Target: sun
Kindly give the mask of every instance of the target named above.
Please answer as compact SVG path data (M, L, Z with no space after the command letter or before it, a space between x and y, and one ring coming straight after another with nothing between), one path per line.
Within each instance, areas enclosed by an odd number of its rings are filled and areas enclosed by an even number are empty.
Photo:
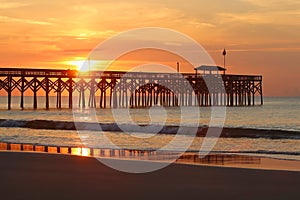
M91 59L89 58L87 59L83 57L75 57L75 58L61 62L65 65L71 66L76 69L80 72L99 71L103 71L110 65L111 61L107 60L101 60Z
M86 60L73 60L75 61L70 61L69 63L74 66L76 66L78 71L85 72L90 71L90 68Z
M84 58L78 57L80 58L76 58L73 60L64 61L63 64L69 65L76 68L78 71L83 72L87 72L91 70L91 68L89 64L89 61Z
M68 61L68 64L76 67L78 71L83 72L91 71L90 70L90 68L87 61L85 60L74 60L72 61Z

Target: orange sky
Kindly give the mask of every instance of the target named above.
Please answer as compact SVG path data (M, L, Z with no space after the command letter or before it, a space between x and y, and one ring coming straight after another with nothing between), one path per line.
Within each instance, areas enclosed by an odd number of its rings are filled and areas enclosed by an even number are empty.
M38 0L0 0L0 67L32 67L55 68L69 68L66 64L86 58L91 50L102 41L120 32L136 28L149 27L160 27L173 29L189 36L201 44L213 58L216 64L223 65L222 49L226 48L228 52L227 61L229 73L250 74L262 74L264 79L264 95L269 96L300 96L300 0L229 0L225 1L213 0L193 0L185 1L163 0L141 1L137 0L125 1L118 0L109 2L100 0L70 0L62 1L54 0L50 1Z

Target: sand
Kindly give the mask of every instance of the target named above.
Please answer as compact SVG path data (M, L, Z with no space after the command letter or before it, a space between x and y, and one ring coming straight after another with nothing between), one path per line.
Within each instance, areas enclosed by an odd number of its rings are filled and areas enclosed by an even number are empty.
M93 158L65 155L38 153L0 152L0 195L1 199L39 199L43 200L50 199L130 199L227 199L295 199L300 200L300 172L263 170L201 166L178 164L173 164L166 168L155 172L143 174L130 174L117 171L107 167Z

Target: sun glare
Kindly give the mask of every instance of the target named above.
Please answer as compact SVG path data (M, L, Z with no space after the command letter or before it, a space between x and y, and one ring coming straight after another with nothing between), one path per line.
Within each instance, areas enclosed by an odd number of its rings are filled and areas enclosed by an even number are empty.
M61 62L65 65L71 66L73 68L81 72L87 72L91 70L92 68L90 64L90 61L83 57L75 57L75 58Z
M83 57L76 57L72 58L68 58L70 59L65 61L60 62L64 65L67 65L68 68L70 68L78 70L79 72L83 72L83 73L91 71L105 71L108 67L106 66L110 66L111 62L110 60L101 60L91 59L87 59ZM119 66L118 68L120 68Z
M86 72L90 70L89 67L89 66L86 60L74 60L70 61L67 61L66 64L71 65L77 68L77 70L82 72Z
M74 155L85 156L89 156L90 154L90 150L89 148L85 148L79 147L77 148L72 148L72 150L71 154Z
M78 71L83 72L93 71L97 70L101 70L102 66L105 64L104 61L99 61L87 59L79 57L72 60L64 61L63 64L71 66L77 69Z
M82 153L81 151L82 156L89 156L90 154L90 149L88 148L82 148Z

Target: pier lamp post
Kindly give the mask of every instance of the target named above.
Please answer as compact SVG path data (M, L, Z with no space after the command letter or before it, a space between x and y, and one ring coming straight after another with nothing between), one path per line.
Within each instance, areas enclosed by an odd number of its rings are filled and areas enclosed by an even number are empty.
M223 65L224 69L226 69L226 64L225 66L226 62L226 55L227 53L225 47L224 50L222 54L224 57L224 67Z

